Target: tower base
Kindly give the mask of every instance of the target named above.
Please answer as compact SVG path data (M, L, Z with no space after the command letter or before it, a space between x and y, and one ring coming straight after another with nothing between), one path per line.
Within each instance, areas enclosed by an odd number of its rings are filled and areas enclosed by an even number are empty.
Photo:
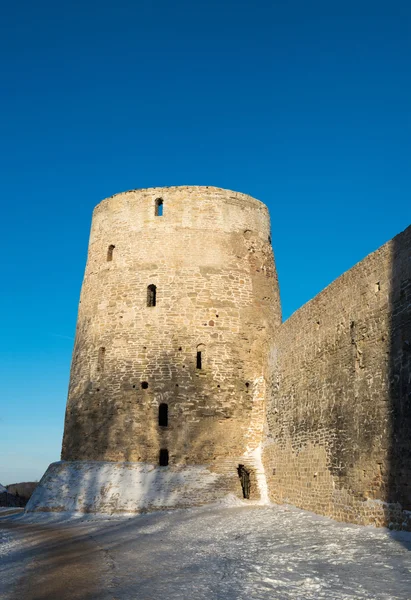
M196 506L220 500L231 494L242 498L240 481L234 468L222 473L214 472L204 466L174 466L162 467L144 463L89 461L63 461L50 464L26 507L26 512L66 512L93 513L134 513L165 509Z

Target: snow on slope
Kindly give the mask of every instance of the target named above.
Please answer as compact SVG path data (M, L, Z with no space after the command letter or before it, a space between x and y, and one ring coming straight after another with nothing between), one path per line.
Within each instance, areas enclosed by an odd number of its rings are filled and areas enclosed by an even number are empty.
M27 512L41 511L97 512L108 513L124 512L131 513L152 508L156 509L180 506L198 505L216 500L222 494L218 482L219 475L210 471L206 467L198 466L170 467L166 469L145 463L138 463L91 461L62 461L51 464L35 490L26 507Z

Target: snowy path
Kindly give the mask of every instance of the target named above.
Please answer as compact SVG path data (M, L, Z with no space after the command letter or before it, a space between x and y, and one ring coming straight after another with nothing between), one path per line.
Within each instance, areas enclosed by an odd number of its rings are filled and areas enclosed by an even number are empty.
M90 537L84 531L80 534L72 528L52 527L36 524L10 523L4 524L0 521L0 539L5 538L9 552L3 554L0 569L0 599L15 600L81 600L97 598L111 600L113 596L105 592L104 569L100 555Z
M86 517L74 519L44 515L28 517L11 517L0 519L0 532L11 537L5 550L0 571L0 599L13 600L18 597L27 600L104 599L119 600L229 600L336 599L410 600L411 593L411 534L391 534L386 530L341 524L293 508L248 506L232 507L215 506L114 519Z

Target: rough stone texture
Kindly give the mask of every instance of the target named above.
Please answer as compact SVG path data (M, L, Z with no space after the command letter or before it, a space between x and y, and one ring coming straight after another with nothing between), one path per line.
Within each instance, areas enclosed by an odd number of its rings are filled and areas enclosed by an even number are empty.
M281 320L277 281L271 245L269 215L264 204L246 195L211 187L177 187L129 191L104 200L94 210L87 263L81 295L66 415L62 460L125 461L158 465L160 449L168 449L170 466L203 465L212 472L226 475L218 483L224 493L229 489L241 496L237 467L241 463L252 469L252 496L265 492L257 489L258 480L263 481L258 451L262 438L269 346ZM158 416L160 403L168 404L168 427L159 427ZM150 285L156 285L156 306L147 306L147 291ZM155 216L157 199L163 199L163 216ZM197 368L197 352L201 352L202 368Z
M267 438L264 445L263 457L271 500L280 503L286 502L341 520L409 528L411 523L411 477L411 309L411 226L343 275L283 323L277 335L273 360L272 396L267 408Z
M103 200L94 211L86 270L82 289L70 383L61 462L50 466L29 506L29 510L62 509L74 506L79 510L138 510L162 506L186 506L214 500L230 493L242 496L238 467L250 475L250 498L290 503L340 520L411 528L411 368L411 227L364 259L282 324L267 207L249 196L212 187L174 187L131 191ZM159 425L159 405L168 405L168 426ZM169 451L169 467L159 466L160 449ZM197 368L197 352L201 352L201 369ZM77 473L75 487L70 484L73 473ZM160 203L165 214L156 215Z

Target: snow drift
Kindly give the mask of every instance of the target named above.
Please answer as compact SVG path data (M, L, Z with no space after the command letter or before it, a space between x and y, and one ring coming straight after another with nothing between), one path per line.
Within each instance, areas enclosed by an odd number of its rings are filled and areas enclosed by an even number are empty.
M26 507L26 512L44 511L96 512L107 513L129 513L166 508L187 507L221 500L224 495L218 482L221 475L214 473L202 466L169 467L164 468L144 463L85 461L62 461L51 464L36 489Z

